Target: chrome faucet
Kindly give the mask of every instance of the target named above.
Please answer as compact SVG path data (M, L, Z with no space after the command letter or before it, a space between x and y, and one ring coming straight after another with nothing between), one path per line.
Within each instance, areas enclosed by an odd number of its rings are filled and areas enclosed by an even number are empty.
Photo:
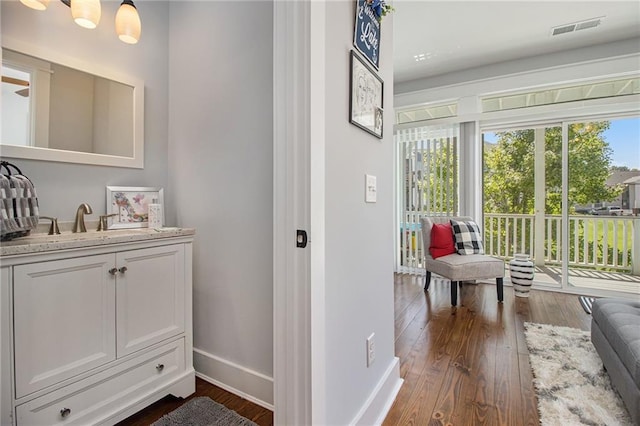
M48 235L52 235L59 234L61 233L59 229L58 223L58 219L54 217L43 216L39 216L40 219L46 219L51 220L51 223L48 231Z
M82 232L87 232L86 227L84 221L84 214L91 214L92 210L90 206L86 203L82 203L78 208L76 213L75 222L72 231L73 233Z
M113 213L115 214L100 215L99 218L99 222L98 226L97 231L106 231L108 228L108 218L111 217L117 216L117 214Z

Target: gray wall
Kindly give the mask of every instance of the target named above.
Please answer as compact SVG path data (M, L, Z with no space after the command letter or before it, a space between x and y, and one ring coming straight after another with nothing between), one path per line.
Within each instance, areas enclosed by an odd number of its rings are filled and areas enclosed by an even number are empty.
M106 211L105 200L105 186L110 185L167 187L168 62L168 41L169 7L165 1L136 2L143 24L143 30L140 42L134 46L119 42L114 29L115 14L120 2L103 0L101 22L95 30L88 30L80 27L73 22L68 8L58 1L52 1L46 11L39 12L26 7L17 1L1 1L1 34L19 40L93 63L144 80L145 88L145 169L120 168L82 165L29 160L11 159L34 183L38 193L40 212L44 215L56 216L62 221L73 220L77 206L86 201L93 207L94 214L87 219L97 219L97 215ZM165 198L171 204L174 195L166 191ZM167 224L175 223L175 215L168 215ZM176 209L169 208L170 213Z
M349 63L353 37L354 4L350 2L328 2L326 6L326 152L325 235L326 355L326 423L332 425L348 424L352 421L394 360L393 195L393 47L392 43L393 15L383 18L379 77L384 81L384 139L380 140L349 123ZM365 174L375 175L377 179L377 204L364 203ZM370 368L366 367L366 338L375 331L376 347L376 361Z
M267 393L261 393L253 383L257 373L271 378L273 373L273 172L273 45L273 5L270 1L242 2L200 2L180 1L170 5L170 45L169 164L170 188L176 201L177 225L192 226L197 230L194 249L194 346L199 350L194 359L197 371L269 403L273 402L271 382L264 383Z

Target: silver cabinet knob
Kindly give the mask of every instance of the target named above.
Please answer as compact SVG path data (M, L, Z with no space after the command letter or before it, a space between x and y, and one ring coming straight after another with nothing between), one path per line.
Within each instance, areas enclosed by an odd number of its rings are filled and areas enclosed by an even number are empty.
M114 268L109 269L108 271L110 275L115 275L118 271L118 269L114 267Z
M64 418L71 414L71 409L69 408L64 408L60 410L60 416Z
M122 274L123 274L127 271L127 267L125 266L122 267L117 270Z
M164 367L164 364L160 364L156 365L156 368L158 372L159 372L163 371Z

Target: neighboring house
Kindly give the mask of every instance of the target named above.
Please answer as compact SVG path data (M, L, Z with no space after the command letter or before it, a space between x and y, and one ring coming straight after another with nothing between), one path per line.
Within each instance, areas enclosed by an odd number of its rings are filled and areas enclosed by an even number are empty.
M632 171L613 171L609 178L606 180L605 185L611 187L620 186L624 186L622 193L615 199L611 201L603 202L599 200L595 200L591 203L575 206L576 213L587 213L592 209L601 207L614 206L620 207L624 210L630 210L634 206L633 201L630 204L629 185L636 181L636 187L640 187L640 183L637 183L640 178L640 170L634 170ZM637 195L632 199L637 200L640 199Z
M624 209L640 209L640 172L635 172L639 175L627 179L622 183L626 185L621 197L622 198L621 207ZM637 214L639 212L633 212Z
M612 187L620 185L625 187L622 193L618 197L618 198L610 202L604 203L603 202L602 206L619 206L623 209L629 209L631 208L629 204L624 201L628 201L628 196L625 200L625 193L627 193L628 189L627 185L629 180L640 177L640 170L635 170L633 171L616 171L612 172L611 176L607 179L606 184L607 186Z

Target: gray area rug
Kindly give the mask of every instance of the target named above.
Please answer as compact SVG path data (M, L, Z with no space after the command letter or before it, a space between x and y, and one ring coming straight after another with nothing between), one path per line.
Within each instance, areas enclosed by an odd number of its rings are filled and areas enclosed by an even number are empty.
M573 328L531 323L525 323L525 335L529 353L529 358L533 373L541 425L620 425L625 426L633 424L617 392L612 388L610 380L590 339L590 333Z
M237 413L214 401L208 397L197 397L189 401L173 411L165 415L151 425L153 426L251 426L257 426L255 423L241 416Z

